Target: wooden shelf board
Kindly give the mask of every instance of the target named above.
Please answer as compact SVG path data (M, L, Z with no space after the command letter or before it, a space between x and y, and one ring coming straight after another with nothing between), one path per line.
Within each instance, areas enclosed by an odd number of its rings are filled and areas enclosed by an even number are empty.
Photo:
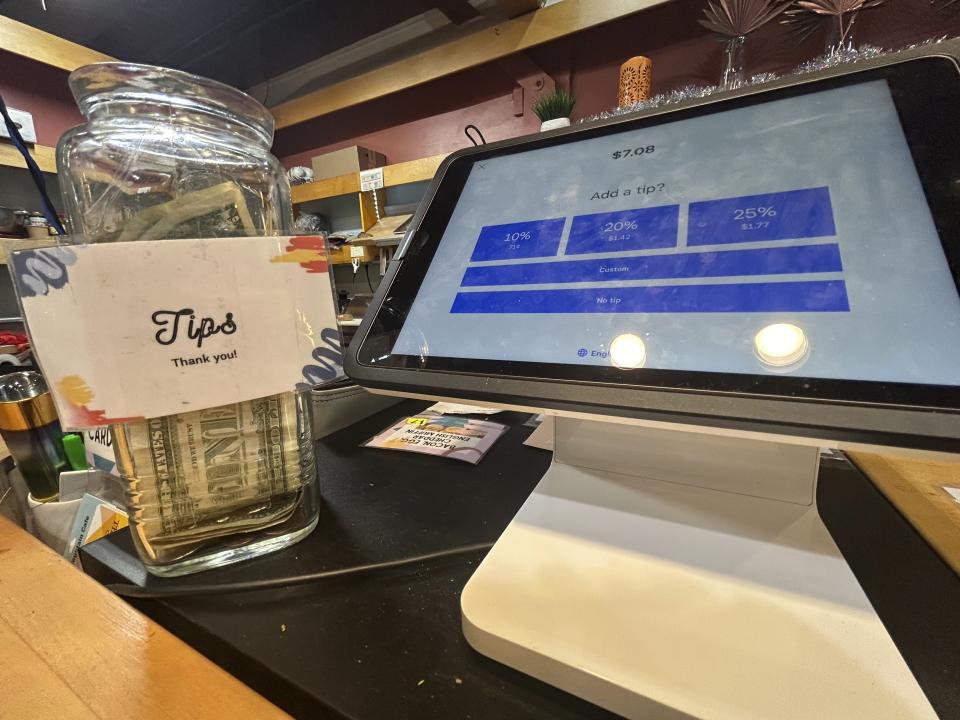
M351 245L373 247L373 248L394 247L398 247L403 238L403 233L397 235L374 238L357 237L351 240Z
M17 21L0 15L0 49L48 65L68 71L72 71L84 65L92 63L114 61L112 57Z
M442 162L448 155L441 154L411 161L384 166L384 183L387 187L422 181L431 180Z
M298 204L345 194L356 193L360 191L359 173L348 174L294 186L291 189L293 203ZM446 155L443 154L385 166L384 169L384 186L389 187L432 179Z
M472 34L283 103L272 109L277 128L283 128L441 78L616 19L662 3L667 0L565 0L555 4L481 30Z
M56 173L56 150L52 147L41 145L35 145L29 148L33 157L42 172ZM26 169L26 163L18 150L6 140L0 140L0 165L18 167Z
M293 205L320 199L360 192L359 173L350 173L348 174L334 177L299 185L292 186L291 193Z

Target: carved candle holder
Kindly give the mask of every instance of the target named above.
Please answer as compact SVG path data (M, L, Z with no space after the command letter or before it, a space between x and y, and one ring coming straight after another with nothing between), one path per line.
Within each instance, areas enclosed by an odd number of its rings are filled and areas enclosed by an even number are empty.
M618 103L620 107L628 106L649 98L651 93L652 75L652 59L642 56L634 56L620 66Z

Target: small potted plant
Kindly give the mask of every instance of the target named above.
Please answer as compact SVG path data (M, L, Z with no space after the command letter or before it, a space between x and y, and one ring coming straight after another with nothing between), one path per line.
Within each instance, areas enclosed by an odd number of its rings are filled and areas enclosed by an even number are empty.
M573 94L565 90L559 88L551 92L540 96L533 105L533 111L541 121L541 132L569 126L570 122L570 116L575 105L576 100Z

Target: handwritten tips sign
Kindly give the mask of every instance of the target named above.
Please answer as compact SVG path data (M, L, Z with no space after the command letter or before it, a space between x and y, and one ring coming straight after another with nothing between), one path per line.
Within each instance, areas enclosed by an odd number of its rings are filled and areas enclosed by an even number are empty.
M342 354L323 240L318 237L259 237L134 242L54 247L19 251L11 255L14 280L34 347L66 428L79 429L137 418L162 416L227 404L309 387L342 376Z

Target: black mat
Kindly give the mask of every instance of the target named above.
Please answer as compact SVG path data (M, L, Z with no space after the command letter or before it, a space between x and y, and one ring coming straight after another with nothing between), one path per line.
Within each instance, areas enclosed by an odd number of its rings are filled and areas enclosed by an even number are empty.
M460 630L459 593L482 555L478 554L313 586L211 597L137 601L136 606L276 704L298 717L367 720L385 718L556 719L613 717L599 708L484 658L468 646ZM547 468L550 454L521 444L532 429L521 424L528 416L508 412L493 418L512 427L477 467L423 455L360 448L358 444L403 415L417 412L426 404L412 401L388 409L319 443L318 458L324 503L319 528L300 544L269 557L179 580L146 579L148 586L252 579L349 566L496 539ZM824 518L941 717L960 718L960 580L858 471L844 461L824 461L818 498ZM144 581L144 574L125 532L90 545L84 553L85 570L101 582Z

